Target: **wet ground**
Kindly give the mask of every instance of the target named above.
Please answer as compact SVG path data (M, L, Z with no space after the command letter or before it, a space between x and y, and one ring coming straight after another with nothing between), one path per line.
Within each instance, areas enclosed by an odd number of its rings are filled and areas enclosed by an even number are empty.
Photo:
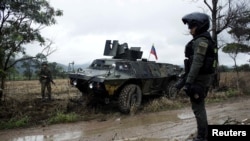
M160 112L144 114L140 114L125 116L117 117L109 119L103 120L105 121L95 120L66 124L61 124L45 126L46 127L40 126L31 128L23 129L18 129L6 130L0 131L0 141L185 141L196 132L196 125L194 117L190 107L191 106L177 110L172 110ZM250 117L250 98L248 97L238 98L234 98L223 102L217 103L207 104L207 111L209 124L222 124L230 119L234 119L234 121L249 121Z

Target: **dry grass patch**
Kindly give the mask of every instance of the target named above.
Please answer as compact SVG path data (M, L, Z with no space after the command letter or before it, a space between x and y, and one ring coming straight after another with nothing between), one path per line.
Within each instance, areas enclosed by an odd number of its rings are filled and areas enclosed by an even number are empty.
M232 90L232 89L236 89L237 88L236 84L237 78L237 76L235 72L224 72L220 74L220 87L225 87ZM249 90L250 84L250 72L239 72L239 89L240 93L246 94L250 94L250 88Z
M162 97L158 99L155 99L149 102L148 104L144 105L142 111L145 112L155 112L164 110L173 109L181 108L183 106L182 101L178 100L179 99L175 100L171 100L165 97Z
M4 93L4 99L10 98L15 99L18 101L30 100L36 98L41 98L41 86L39 81L37 80L33 80L29 81L7 81L5 86ZM52 97L57 98L64 98L64 99L74 95L80 95L80 92L75 88L69 85L68 80L69 79L57 79L53 81L57 84L55 85L51 84L52 90Z

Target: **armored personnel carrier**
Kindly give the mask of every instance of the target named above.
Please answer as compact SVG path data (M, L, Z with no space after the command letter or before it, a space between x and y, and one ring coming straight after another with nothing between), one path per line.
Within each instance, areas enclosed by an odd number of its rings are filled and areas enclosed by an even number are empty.
M149 61L146 59L142 59L142 52L140 47L131 47L129 48L127 43L119 44L118 40L106 40L104 52L104 56L112 56L112 58L107 58L97 59L92 62L87 68L83 69L78 69L78 71L74 73L69 73L70 84L81 90L82 96L89 97L88 99L100 101L105 101L103 102L108 103L115 100L119 109L123 113L129 113L136 110L141 106L142 98L146 95L164 95L170 98L175 98L176 92L174 85L181 70L179 66L171 64L165 63L157 63L154 61Z

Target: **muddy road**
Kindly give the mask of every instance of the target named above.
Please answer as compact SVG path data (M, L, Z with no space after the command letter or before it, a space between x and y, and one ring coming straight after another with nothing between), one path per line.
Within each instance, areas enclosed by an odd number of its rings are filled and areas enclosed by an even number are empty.
M145 114L141 114L117 117L111 118L103 121L99 120L93 120L85 122L81 122L66 124L61 124L45 126L40 126L31 128L6 130L0 131L0 140L3 141L185 141L193 135L196 131L196 123L190 106L185 108L160 112ZM244 97L232 98L223 102L207 104L207 111L209 124L222 124L229 120L238 122L239 121L250 121L250 97Z

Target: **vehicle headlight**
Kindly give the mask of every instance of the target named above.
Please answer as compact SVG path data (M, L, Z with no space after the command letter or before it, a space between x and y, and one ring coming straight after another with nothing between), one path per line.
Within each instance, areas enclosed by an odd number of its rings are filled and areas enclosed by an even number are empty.
M93 87L93 83L90 83L89 86L90 89L94 88Z
M77 81L75 79L73 82L74 87L75 86L77 85Z

